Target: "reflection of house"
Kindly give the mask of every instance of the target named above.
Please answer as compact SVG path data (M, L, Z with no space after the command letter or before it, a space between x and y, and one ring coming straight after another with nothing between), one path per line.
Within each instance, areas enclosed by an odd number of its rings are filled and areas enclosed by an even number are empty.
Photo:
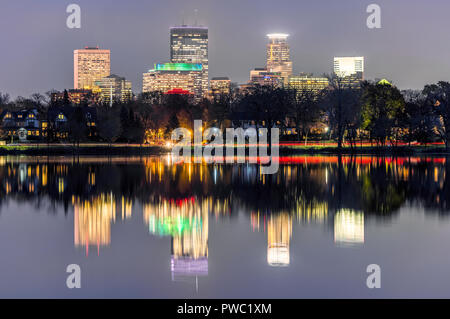
M335 214L334 221L334 239L336 244L347 245L364 244L364 212L358 212L346 209L342 209Z
M270 266L280 267L284 266L288 266L290 263L290 253L289 249L290 241L292 234L292 219L288 214L284 213L274 216L270 216L267 227L268 239L267 257L267 261Z
M18 136L20 130L24 130L26 136L27 134L27 139L38 139L42 134L41 127L41 123L39 117L40 116L37 109L27 109L29 110L14 111L6 110L1 113L0 117L2 128L7 136Z

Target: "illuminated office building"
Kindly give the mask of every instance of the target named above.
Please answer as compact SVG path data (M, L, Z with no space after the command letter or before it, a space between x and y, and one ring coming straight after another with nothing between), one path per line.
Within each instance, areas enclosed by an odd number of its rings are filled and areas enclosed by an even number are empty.
M51 101L56 103L57 102L63 102L66 97L69 103L75 104L79 104L84 103L91 104L97 102L98 98L98 94L93 93L92 90L76 89L72 89L61 92L51 92Z
M202 96L202 83L203 69L202 64L186 63L160 63L155 65L154 69L143 74L143 92L158 92L167 93L174 90L180 90L187 91L192 94L199 100Z
M250 80L249 84L264 86L268 86L279 87L283 85L283 81L281 73L277 72L270 72L265 68L256 68L250 71Z
M118 76L114 74L109 76L105 77L100 80L95 82L95 84L99 89L100 98L103 103L110 103L113 101L117 101L124 102L130 100L132 96L132 84L123 77Z
M105 77L110 75L110 50L102 50L97 47L95 48L86 47L85 49L75 50L74 53L74 89L89 89L95 91L95 82Z
M334 57L334 73L338 76L343 78L350 77L361 80L364 80L364 57Z
M308 92L319 93L325 89L329 86L329 82L328 78L320 77L315 77L311 74L294 76L289 77L288 87L291 89L295 89L300 94L303 92Z
M284 85L287 85L289 77L292 73L293 68L291 59L290 58L290 50L289 46L287 42L288 34L275 34L268 34L269 42L267 46L266 60L267 72L280 73Z
M217 96L230 94L231 88L231 82L229 78L227 77L215 77L211 79L210 84L210 96L214 97Z
M177 63L202 64L202 79L200 87L201 93L202 96L208 94L208 28L200 26L188 26L184 25L170 28L170 58L172 63Z

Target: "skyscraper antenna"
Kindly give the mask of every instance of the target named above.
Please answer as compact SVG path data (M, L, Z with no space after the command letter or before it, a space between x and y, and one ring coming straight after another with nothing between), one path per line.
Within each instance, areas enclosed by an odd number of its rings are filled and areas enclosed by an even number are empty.
M194 26L197 26L198 13L198 9L194 9L194 12L195 22Z
M182 25L185 25L185 14L183 9L182 12Z

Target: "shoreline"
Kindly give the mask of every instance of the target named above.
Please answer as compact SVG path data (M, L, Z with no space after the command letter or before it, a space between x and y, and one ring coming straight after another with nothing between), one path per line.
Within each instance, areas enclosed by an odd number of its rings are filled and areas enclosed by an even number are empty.
M23 144L21 145L4 145L0 146L0 155L16 155L39 156L51 156L96 155L100 156L131 155L165 155L171 150L166 147L160 146L116 144L108 145L88 144L77 147L69 144L62 145L58 144L37 144L29 145ZM340 150L336 147L320 146L281 146L278 153L283 156L308 155L362 155L385 156L432 156L434 155L450 157L450 150L442 146L409 146L387 147L357 147L355 148L345 147ZM246 148L246 153L248 156L248 148Z

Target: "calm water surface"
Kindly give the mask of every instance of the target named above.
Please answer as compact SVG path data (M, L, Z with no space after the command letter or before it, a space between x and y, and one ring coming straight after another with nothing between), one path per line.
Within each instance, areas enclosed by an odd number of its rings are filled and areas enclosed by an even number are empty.
M341 298L450 297L450 162L444 158L397 158L317 156L283 158L277 175L260 175L258 165L240 165L172 164L168 156L138 158L0 157L0 297L79 298L85 297L190 298L287 298L336 297ZM374 263L380 265L382 272L381 289L371 290L366 287L366 266ZM70 263L81 266L82 289L68 289L66 268Z

